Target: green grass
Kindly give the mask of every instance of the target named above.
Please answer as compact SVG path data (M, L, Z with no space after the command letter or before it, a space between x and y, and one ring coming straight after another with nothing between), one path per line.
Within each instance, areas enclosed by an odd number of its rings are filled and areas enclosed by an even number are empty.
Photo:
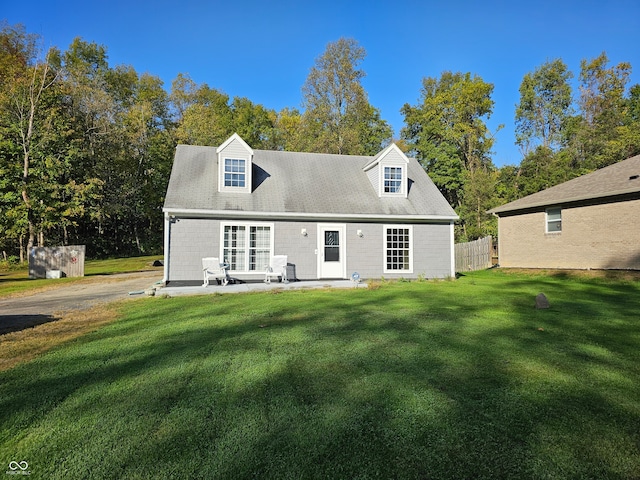
M639 282L488 271L469 274L456 281L384 283L372 289L307 291L172 298L147 298L121 304L122 319L27 363L0 374L0 463L27 460L32 478L339 478L640 479L640 329L638 314ZM546 293L552 308L538 311L533 308L536 293Z
M136 257L102 260L87 260L85 263L85 277L77 278L45 279L29 279L29 273L28 266L15 267L0 269L0 297L9 295L26 293L32 290L39 290L74 283L82 282L93 276L142 271L153 269L150 267L154 260L163 258L160 256L144 256L142 257Z

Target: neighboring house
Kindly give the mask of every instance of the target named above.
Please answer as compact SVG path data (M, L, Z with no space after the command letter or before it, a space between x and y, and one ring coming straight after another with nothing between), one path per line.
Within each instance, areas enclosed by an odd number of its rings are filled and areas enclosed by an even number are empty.
M498 216L499 262L502 267L592 269L640 269L640 155L631 158L488 211Z
M229 263L229 276L245 281L262 279L272 255L287 255L290 270L297 279L348 279L355 271L363 278L418 278L454 277L454 222L458 217L416 160L408 158L394 143L374 157L254 150L235 134L218 147L178 145L163 210L165 217L165 282L202 282L202 257L216 257Z

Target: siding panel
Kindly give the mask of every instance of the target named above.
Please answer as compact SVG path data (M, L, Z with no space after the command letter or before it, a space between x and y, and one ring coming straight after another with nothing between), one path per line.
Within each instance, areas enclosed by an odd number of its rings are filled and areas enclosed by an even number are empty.
M363 279L392 278L417 278L421 276L428 278L444 278L451 275L451 230L449 224L413 225L413 274L383 274L384 258L383 243L384 225L374 223L347 223L345 243L347 252L347 277L357 271ZM170 225L169 281L200 281L201 258L207 256L220 257L220 221L212 219L191 219L179 218ZM294 265L297 278L303 280L317 279L317 222L293 222L275 221L274 226L274 255L288 255L288 262ZM243 280L262 280L264 275L258 273L236 275ZM358 229L362 231L362 238L357 235ZM302 229L306 229L307 236L301 234Z

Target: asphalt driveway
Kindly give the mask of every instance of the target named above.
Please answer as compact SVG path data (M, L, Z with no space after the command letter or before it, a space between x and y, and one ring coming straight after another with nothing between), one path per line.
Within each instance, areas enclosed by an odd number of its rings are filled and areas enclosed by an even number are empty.
M143 294L133 292L142 292L162 280L163 275L162 268L157 271L152 271L91 277L88 281L75 284L62 286L30 295L8 298L0 298L0 335L6 333L19 330L58 319L63 317L65 312L89 309L98 305L120 300L139 297Z

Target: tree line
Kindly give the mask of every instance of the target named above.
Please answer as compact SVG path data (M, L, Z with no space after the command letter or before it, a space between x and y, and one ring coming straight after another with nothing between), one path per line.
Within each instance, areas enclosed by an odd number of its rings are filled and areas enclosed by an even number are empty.
M374 156L394 139L392 129L369 100L361 82L366 73L359 67L367 54L355 40L343 38L328 44L324 53L317 57L302 88L302 110L287 107L277 112L243 97L232 97L204 83L196 84L188 75L178 74L167 91L158 76L137 73L132 66L109 66L106 47L76 38L64 53L55 47L43 53L40 38L19 25L0 24L0 249L5 257L23 261L32 246L86 243L91 258L158 253L162 248L163 220L161 211L176 144L219 145L236 131L252 148ZM493 85L470 73L443 72L439 78L424 78L419 103L401 108L406 122L396 141L403 150L416 157L461 217L456 233L459 240L469 240L495 232L495 220L484 213L488 209L640 152L640 85L627 88L631 66L625 63L610 67L605 53L581 65L579 94L575 99L570 86L572 75L561 60L550 61L524 77L515 118L518 144L524 156L519 166L495 167L491 159L494 134L485 125L493 110Z

